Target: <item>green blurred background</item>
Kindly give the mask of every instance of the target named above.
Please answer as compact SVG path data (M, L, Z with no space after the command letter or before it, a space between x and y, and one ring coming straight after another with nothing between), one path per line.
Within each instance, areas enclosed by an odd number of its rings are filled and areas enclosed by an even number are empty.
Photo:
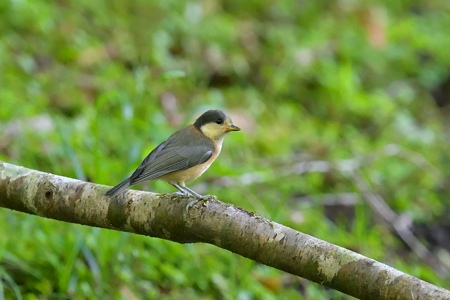
M221 156L202 178L190 185L199 192L213 194L226 201L308 234L355 251L440 286L450 289L449 177L450 173L450 98L450 2L434 0L368 1L241 1L237 0L171 1L82 1L6 0L0 2L0 160L43 171L113 186L130 174L145 155L171 134L209 108L224 108L244 131L228 135ZM213 246L198 244L180 245L173 242L54 221L0 209L0 299L350 299L343 294L259 264ZM409 230L429 252L414 251L372 207L374 195L405 220ZM156 182L143 184L137 188L166 193L175 191L169 184Z

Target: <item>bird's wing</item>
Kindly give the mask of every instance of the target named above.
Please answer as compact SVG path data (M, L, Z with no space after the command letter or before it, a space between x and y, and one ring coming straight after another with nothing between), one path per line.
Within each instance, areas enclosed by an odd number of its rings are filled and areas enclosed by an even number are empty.
M190 140L188 135L183 137L170 138L152 151L144 160L135 172L131 176L131 184L133 185L143 181L156 179L173 172L183 170L205 162L211 157L214 151L214 144L208 141L204 143L194 143L192 137Z

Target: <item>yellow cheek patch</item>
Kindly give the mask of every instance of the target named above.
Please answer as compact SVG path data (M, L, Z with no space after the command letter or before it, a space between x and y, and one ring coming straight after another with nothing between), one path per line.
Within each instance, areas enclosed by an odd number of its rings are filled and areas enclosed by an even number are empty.
M201 130L205 136L212 140L217 140L221 138L226 132L223 125L221 125L214 123L210 123L203 125L201 128Z

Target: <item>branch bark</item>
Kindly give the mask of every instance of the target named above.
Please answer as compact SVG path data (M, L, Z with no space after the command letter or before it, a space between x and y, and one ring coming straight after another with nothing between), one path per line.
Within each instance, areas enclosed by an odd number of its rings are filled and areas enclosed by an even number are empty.
M220 202L215 196L208 200L195 202L190 208L186 209L192 198L170 194L157 194L132 190L111 199L103 196L108 187L32 170L6 163L0 161L0 207L62 221L123 231L185 243L201 242L209 243L256 261L327 286L361 299L450 299L450 291L438 287L341 247L328 243L266 219L235 206Z

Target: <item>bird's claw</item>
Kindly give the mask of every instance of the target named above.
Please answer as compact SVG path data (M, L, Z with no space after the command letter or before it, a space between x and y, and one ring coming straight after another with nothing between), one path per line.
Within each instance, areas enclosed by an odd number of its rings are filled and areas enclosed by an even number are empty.
M193 200L188 203L186 207L186 213L189 213L189 209L194 206L197 202L202 202L202 206L207 206L207 202L211 197L211 195L203 195L200 197L195 197L197 198Z
M191 195L186 192L183 192L179 191L177 192L172 193L175 195L182 196L184 196L189 195L189 196Z
M186 212L187 214L189 213L189 209L199 200L197 199L192 201L191 201L187 204L186 208Z

